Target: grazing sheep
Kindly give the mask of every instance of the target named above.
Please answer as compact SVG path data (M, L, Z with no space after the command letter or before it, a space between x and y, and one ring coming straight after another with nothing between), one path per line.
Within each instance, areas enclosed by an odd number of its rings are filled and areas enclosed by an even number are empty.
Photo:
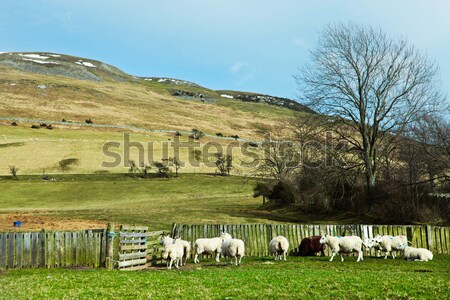
M352 236L336 237L327 235L323 235L319 241L321 244L325 244L329 247L332 252L332 255L329 261L333 261L335 255L338 253L340 254L342 263L344 261L342 253L347 253L358 252L358 257L357 262L363 260L363 256L362 245L367 246L363 242L361 238L357 236Z
M366 237L365 242L367 249L367 251L370 251L371 248L374 248L377 252L377 257L381 257L381 251L385 251L381 246L380 244L375 241L375 238L367 238Z
M289 243L287 239L285 237L281 236L277 236L271 240L269 244L269 248L270 254L275 256L275 260L281 259L281 256L284 256L284 260L286 261L286 254L288 251L289 247Z
M232 238L230 234L226 233L222 233L220 237L212 238L201 238L196 240L194 244L194 263L198 263L199 261L198 256L203 253L209 253L207 254L216 253L216 262L220 262L219 258L220 258L222 242L227 239L231 239Z
M399 250L403 251L405 260L422 261L430 261L434 258L432 252L427 249L423 248L417 248L408 246L407 242L402 244L397 244L396 247Z
M182 244L180 243L172 243L174 244L169 244L165 247L162 256L163 260L164 258L167 262L167 269L171 271L172 265L172 263L175 263L175 266L178 270L179 266L179 262L181 261L184 254L184 248Z
M180 238L173 239L168 235L162 235L160 240L160 244L164 246L162 247L165 247L170 244L176 243L180 243L183 245L184 249L184 256L183 254L184 260L184 265L186 265L187 260L190 256L191 247L190 242L184 240L178 239ZM183 266L183 260L181 260L181 266Z
M325 245L320 243L321 236L311 236L303 239L302 240L299 246L299 252L300 256L315 256L319 251L321 254L321 256L325 256L324 249L325 249Z
M396 251L401 249L397 248L398 244L402 244L407 243L407 239L406 237L401 235L399 236L392 236L386 235L380 236L382 235L377 235L374 239L375 242L378 243L381 248L385 253L385 258L386 260L390 252L393 259L397 258L396 257Z
M245 246L243 241L239 239L225 239L222 244L221 251L222 256L224 256L226 263L226 258L230 256L230 262L232 265L232 259L235 258L235 264L236 266L241 265L241 260L242 258L245 254Z

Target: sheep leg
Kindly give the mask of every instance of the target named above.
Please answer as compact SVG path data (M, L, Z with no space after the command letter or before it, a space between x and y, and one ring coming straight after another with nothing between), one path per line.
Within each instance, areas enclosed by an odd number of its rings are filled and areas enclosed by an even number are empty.
M389 254L389 252L387 250L384 258L384 259L388 259L387 258Z
M216 259L215 259L218 264L220 261L220 252L217 252L216 255Z
M239 265L241 265L241 261L242 257L241 255L239 258Z
M169 265L168 269L171 270L172 265L172 261L174 260L170 259Z
M377 252L377 257L381 257L381 250L378 249Z
M175 260L175 266L178 270L179 268L179 259Z
M397 258L396 257L396 251L392 251L391 254L393 259Z
M344 260L343 256L344 255L340 254L341 260L342 263Z
M199 256L197 252L194 257L194 263L199 263L198 256Z
M362 259L363 261L362 252L363 251L358 251L358 257L357 262L361 261Z
M331 258L330 257L330 262L333 261L334 258L336 254L337 253L333 252Z
M278 259L278 253L276 253L275 256L275 261L279 260Z
M286 250L284 253L284 261L286 261Z

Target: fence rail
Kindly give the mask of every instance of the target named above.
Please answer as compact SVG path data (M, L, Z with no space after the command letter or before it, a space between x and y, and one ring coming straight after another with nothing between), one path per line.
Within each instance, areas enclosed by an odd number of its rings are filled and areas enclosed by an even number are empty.
M246 254L249 256L269 256L268 244L273 237L277 235L283 235L289 240L290 244L291 254L295 255L299 253L298 247L302 239L309 236L327 234L338 236L353 235L357 235L364 239L373 237L377 234L384 235L405 235L414 247L429 248L432 252L442 254L450 254L450 227L444 227L421 225L311 225L289 224L252 224L230 225L201 225L173 224L172 231L172 236L178 236L184 239L192 242L199 238L205 237L206 238L217 237L224 231L229 233L234 237L244 240L246 248Z
M72 231L51 231L29 232L18 232L0 233L0 269L25 268L47 268L77 266L99 267L105 264L106 229L96 229L94 230Z

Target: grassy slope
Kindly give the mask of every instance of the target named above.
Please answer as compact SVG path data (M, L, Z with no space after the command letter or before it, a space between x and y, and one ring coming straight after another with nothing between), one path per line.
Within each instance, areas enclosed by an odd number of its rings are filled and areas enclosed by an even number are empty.
M220 132L227 135L236 134L243 137L255 138L260 137L254 125L261 123L268 125L274 124L279 118L292 114L290 110L264 104L246 103L231 99L220 98L220 94L213 91L194 87L186 87L139 80L134 80L127 82L94 82L79 80L57 76L46 76L21 72L0 65L0 110L2 116L32 118L58 121L62 119L84 122L87 118L92 118L96 124L107 124L130 125L152 129L166 129L190 131L194 127L208 133ZM180 99L169 95L172 89L195 90L217 99L216 104L209 104L198 101ZM47 89L40 89L36 86L45 84Z
M253 181L233 176L227 177L199 174L183 174L178 178L165 179L153 178L144 179L132 178L122 174L99 174L97 175L57 175L58 181L43 181L37 176L23 176L16 180L6 177L0 177L0 214L28 212L34 215L44 215L100 221L111 221L124 224L145 224L156 230L170 229L172 223L209 224L213 223L222 224L294 222L307 223L316 223L321 220L319 216L300 216L289 207L282 211L260 209L261 198L253 198ZM361 220L348 219L352 216L336 216L321 222L330 223L353 223Z
M23 270L0 273L0 299L61 299L65 298L92 299L186 299L370 299L450 299L449 276L450 256L438 255L432 262L407 262L400 259L390 260L366 258L364 262L356 263L353 258L349 258L343 263L337 261L328 263L328 258L291 258L286 262L274 263L267 258L244 258L242 267L217 266L208 262L201 265L182 267L189 270L126 272L99 270L56 269L50 270Z
M98 171L117 173L128 172L124 164L124 132L110 131L103 129L82 129L74 130L63 128L59 125L55 125L55 129L51 130L43 129L32 129L27 126L0 126L0 174L5 175L9 174L8 166L14 165L20 169L18 174L42 174L43 169L48 173L60 173L61 171L58 167L58 162L63 159L70 158L78 158L80 162L65 173L90 173ZM159 161L163 158L162 149L162 142L173 142L174 136L170 133L155 133L129 132L130 140L134 142L140 142L144 148L143 156L146 163L150 161ZM188 163L190 154L192 158L192 151L182 147L177 158L187 163L180 170L180 172L203 173L207 172L214 173L216 169L213 164L209 165L201 164L197 165ZM120 149L111 147L111 151L121 154L122 163L116 167L102 167L102 161L111 162L115 160L105 155L102 150L103 143L114 141L121 143ZM233 172L238 173L249 172L248 168L240 167L239 161L244 158L239 149L235 147L233 154L235 158L235 168ZM225 154L227 145L236 141L214 139L207 137L200 139L200 145L211 142L220 144ZM130 147L130 158L140 162L137 147ZM174 157L173 147L169 147L168 157ZM152 144L154 150L152 156L148 155L148 151ZM187 141L186 134L180 138L181 143ZM210 154L216 151L214 147L209 150ZM197 149L202 149L205 154L205 148L197 147ZM253 152L258 151L251 148ZM1 135L7 138L3 139Z
M173 222L182 223L227 223L268 222L263 218L245 216L258 208L261 199L253 199L252 194L252 184L238 177L228 177L224 178L205 175L196 175L184 174L178 178L172 178L168 180L155 178L146 180L129 178L119 175L63 176L56 176L62 181L52 182L42 181L33 177L22 178L18 181L6 179L0 180L0 212L7 212L30 211L36 214L50 214L68 218L75 216L84 219L120 222L126 224L130 223L147 224L156 229L169 229Z

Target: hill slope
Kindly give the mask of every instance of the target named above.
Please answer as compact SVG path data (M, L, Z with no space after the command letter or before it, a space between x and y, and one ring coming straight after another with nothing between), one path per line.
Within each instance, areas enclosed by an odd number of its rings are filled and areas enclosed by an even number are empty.
M67 158L76 158L81 161L71 172L88 173L101 170L100 164L103 160L102 146L105 141L123 141L122 132L140 131L132 139L145 143L152 141L160 143L156 147L157 159L161 159L161 141L171 140L175 131L183 132L183 139L192 128L196 128L210 135L201 140L202 145L209 141L224 143L223 139L211 139L218 133L224 136L238 135L241 139L262 140L264 135L272 126L301 109L299 103L294 110L285 108L278 99L283 98L231 91L214 91L194 83L178 79L154 77L137 77L129 75L114 67L98 61L59 54L39 53L0 53L0 160L4 162L0 167L0 174L8 174L8 165L18 165L21 174L37 174L44 169L48 172L58 172L58 161ZM53 130L31 129L31 125L42 122L52 123ZM238 94L253 99L261 99L260 102L238 100ZM214 168L201 168L198 172L214 172ZM84 127L86 118L95 122L89 127ZM111 172L124 172L123 166L119 166ZM269 105L267 97L277 100ZM9 126L15 120L19 127ZM185 151L180 157L186 157L189 153ZM186 172L196 171L186 168Z

